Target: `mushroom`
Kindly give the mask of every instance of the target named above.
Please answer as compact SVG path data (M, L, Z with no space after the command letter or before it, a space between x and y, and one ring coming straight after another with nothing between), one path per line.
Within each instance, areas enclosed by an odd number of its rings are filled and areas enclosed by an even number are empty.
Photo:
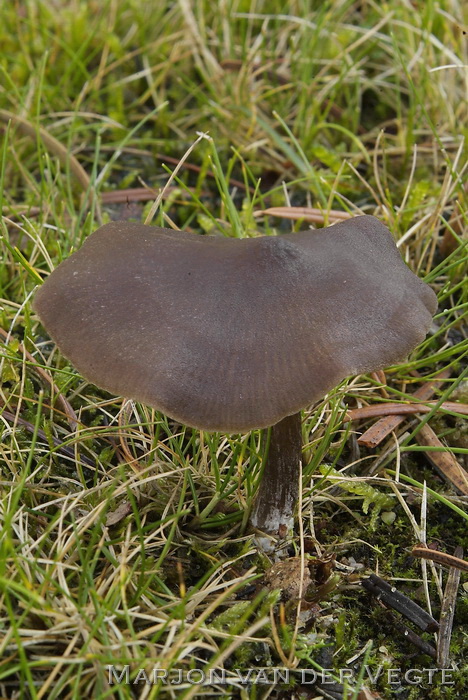
M373 216L359 216L325 229L243 239L211 237L126 222L112 222L101 227L69 258L59 265L35 294L34 309L57 346L87 380L108 391L145 403L186 425L202 430L238 433L272 426L261 484L249 519L253 527L272 536L284 535L293 526L293 514L298 495L301 452L301 409L320 399L347 376L380 369L403 359L424 338L436 306L436 296L403 262L388 229Z

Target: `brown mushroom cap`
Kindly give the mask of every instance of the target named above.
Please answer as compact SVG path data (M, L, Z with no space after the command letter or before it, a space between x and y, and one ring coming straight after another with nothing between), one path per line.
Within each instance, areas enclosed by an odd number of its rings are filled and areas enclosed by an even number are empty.
M269 426L317 400L348 375L379 369L401 360L424 338L437 304L433 291L415 276L403 262L388 229L373 216L361 216L325 229L284 235L241 239L210 237L125 222L111 222L93 233L78 251L58 266L36 294L34 308L54 341L85 378L105 390L146 403L187 425L202 429L238 432Z

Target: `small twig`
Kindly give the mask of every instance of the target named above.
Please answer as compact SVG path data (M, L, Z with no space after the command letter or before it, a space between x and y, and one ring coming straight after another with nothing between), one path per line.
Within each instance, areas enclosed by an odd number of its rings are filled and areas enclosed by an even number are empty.
M428 559L447 567L456 568L462 571L468 572L468 562L460 557L452 555L425 547L426 546L416 545L412 551L412 556Z
M437 652L433 645L424 640L415 632L410 628L395 619L395 628L403 632L404 636L415 646L423 652L430 656L432 658L436 658Z
M155 199L158 193L154 188L148 187L137 187L119 190L111 190L107 192L102 192L100 196L102 204L115 204L135 202L148 201ZM167 188L166 193L167 194L179 189L177 186ZM199 194L206 196L207 192L202 190ZM188 187L187 189L191 191L193 188Z
M455 458L452 453L445 449L444 451L427 451L425 454L441 476L448 482L461 494L467 496L468 494L468 474ZM415 439L420 445L434 447L446 448L439 439L431 427L427 423L420 427L419 431L415 434Z
M357 419L377 415L377 412L387 415L372 426L357 440L359 444L372 448L377 446L391 431L396 429L408 413L426 413L431 411L436 402L426 401L433 393L440 381L446 378L451 374L448 370L444 370L432 381L425 384L414 393L414 397L427 402L426 404L411 403L407 404L385 403L365 407L348 411L348 419ZM444 451L425 451L427 457L444 479L450 483L461 494L468 495L468 475L450 451L446 450L444 446L430 426L426 422L414 436L418 443L425 446L444 448ZM463 414L468 414L468 405L451 402L444 402L438 407L443 409Z
M376 447L381 442L405 420L405 416L400 414L398 415L392 415L383 417L369 428L365 433L358 438L358 443L367 447L372 448ZM433 394L440 384L442 380L449 378L451 374L450 370L446 369L437 374L433 380L426 382L414 392L413 397L421 401L426 401L432 398Z
M384 580L372 573L368 579L364 579L361 583L363 587L374 595L379 600L387 606L399 612L424 631L431 632L439 630L439 623L428 613L415 602L400 592L394 587Z
M100 193L102 204L121 203L143 201L153 200L157 195L157 191L151 188L141 187L133 188L114 190Z
M448 576L443 598L440 616L440 629L438 637L437 650L437 665L441 668L446 668L449 661L450 645L453 623L460 577L460 568L451 567ZM455 557L463 562L463 547L457 547L455 551Z
M403 636L411 642L418 649L432 658L435 659L437 655L436 649L418 634L408 626L403 624L399 618L388 610L388 616L391 624L396 633L399 634L403 633Z
M439 405L436 401L424 403L383 403L349 410L345 416L345 420L352 421L372 417L388 415L399 415L421 413L430 413L436 405L439 409L464 415L468 415L468 405L455 402L444 402Z

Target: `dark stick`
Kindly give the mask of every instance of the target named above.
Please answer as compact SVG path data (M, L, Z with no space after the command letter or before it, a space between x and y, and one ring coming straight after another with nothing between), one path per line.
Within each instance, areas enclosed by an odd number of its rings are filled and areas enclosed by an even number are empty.
M301 422L301 413L296 413L283 419L271 428L270 440L267 453L264 458L264 466L261 481L250 519L251 525L258 530L280 538L285 537L292 528L294 523L294 511L298 500L300 468L302 447Z
M400 613L415 624L424 631L431 632L439 630L439 625L437 621L414 601L406 596L384 580L372 573L370 577L361 581L361 585L375 596L386 606L392 608Z

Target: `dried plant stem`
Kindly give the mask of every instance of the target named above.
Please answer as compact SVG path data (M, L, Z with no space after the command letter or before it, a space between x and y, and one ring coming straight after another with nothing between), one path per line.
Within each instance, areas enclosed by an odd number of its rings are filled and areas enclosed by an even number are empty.
M456 568L463 571L468 571L468 562L456 556L450 555L446 553L434 550L424 546L415 546L411 552L413 556L416 556L421 558L430 560L445 566Z
M437 661L439 668L446 668L449 662L450 646L457 597L460 579L460 567L451 567L449 573L442 603L440 618L440 628L438 637L437 652ZM455 551L455 558L462 562L463 552L463 547L457 547Z

